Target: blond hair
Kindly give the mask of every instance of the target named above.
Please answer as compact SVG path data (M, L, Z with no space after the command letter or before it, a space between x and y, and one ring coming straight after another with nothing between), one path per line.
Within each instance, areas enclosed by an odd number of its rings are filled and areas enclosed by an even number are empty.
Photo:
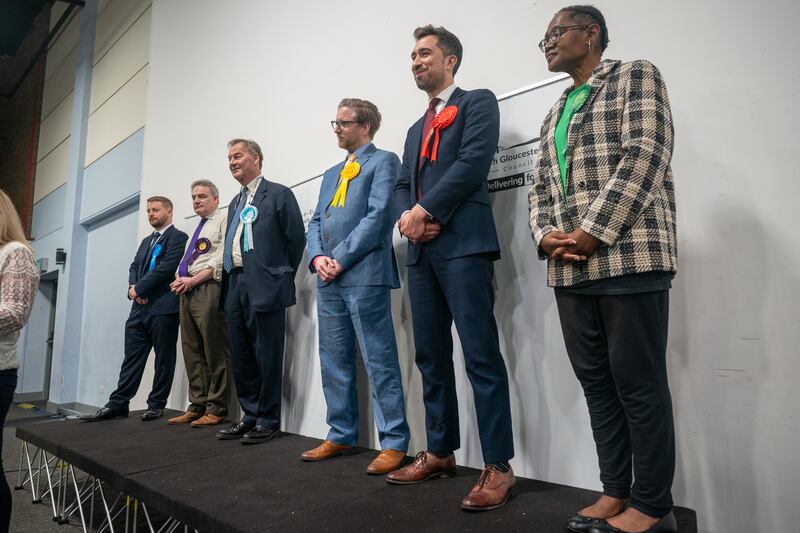
M28 241L23 229L20 218L16 209L8 195L0 188L0 246L1 246L13 241L19 242L24 245L28 246Z

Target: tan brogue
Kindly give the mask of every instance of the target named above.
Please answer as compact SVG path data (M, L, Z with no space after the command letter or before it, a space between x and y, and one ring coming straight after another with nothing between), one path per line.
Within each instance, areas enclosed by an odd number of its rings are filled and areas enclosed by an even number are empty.
M218 425L224 421L226 417L215 415L207 412L204 416L192 422L191 425L192 427L199 428Z
M486 511L498 508L506 504L515 492L516 482L513 470L509 467L509 472L503 472L493 465L485 465L478 481L467 496L463 499L461 505L462 509L473 511Z
M342 445L326 440L319 446L311 450L302 453L300 458L304 461L319 461L326 460L339 455L348 450L352 449L352 446Z
M412 462L404 467L389 473L386 478L387 483L403 485L416 484L439 477L447 477L455 474L456 465L455 458L452 454L445 458L440 458L430 452L424 451L420 451Z
M367 466L367 474L374 475L386 474L396 470L401 467L407 452L389 449L386 449L381 451L379 455Z
M187 411L181 415L172 418L168 420L168 424L172 425L189 423L198 419L202 417L204 414L191 411Z

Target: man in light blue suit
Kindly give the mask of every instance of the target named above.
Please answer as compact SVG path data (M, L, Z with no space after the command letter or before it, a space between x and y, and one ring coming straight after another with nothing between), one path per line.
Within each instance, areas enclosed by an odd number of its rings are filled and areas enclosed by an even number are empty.
M382 451L367 468L368 474L385 474L400 467L406 455L409 439L409 430L405 415L403 389L391 312L390 290L400 285L392 243L393 216L391 211L394 186L400 167L398 155L375 148L372 140L380 125L381 116L373 103L357 99L345 99L339 104L336 117L332 124L339 146L348 152L347 159L330 168L323 177L317 208L309 223L307 236L309 267L317 276L317 300L320 356L323 388L328 408L327 419L330 430L326 440L318 447L301 454L304 461L320 461L339 455L355 445L358 437L358 416L355 343L357 339L372 387L372 398Z

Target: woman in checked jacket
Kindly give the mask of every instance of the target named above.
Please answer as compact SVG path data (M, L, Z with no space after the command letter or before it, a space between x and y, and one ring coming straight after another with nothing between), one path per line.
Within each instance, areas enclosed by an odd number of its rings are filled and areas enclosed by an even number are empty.
M666 88L657 67L646 61L623 62L600 59L609 41L604 16L592 6L570 6L556 13L539 45L552 72L568 72L574 81L552 108L542 125L540 151L529 198L531 231L540 258L548 260L548 285L554 287L566 348L587 400L599 462L604 496L569 519L567 526L571 531L610 532L675 532L677 528L672 509L671 488L676 460L671 399L667 381L666 358L669 289L677 267L674 190L670 163L673 146L673 126Z

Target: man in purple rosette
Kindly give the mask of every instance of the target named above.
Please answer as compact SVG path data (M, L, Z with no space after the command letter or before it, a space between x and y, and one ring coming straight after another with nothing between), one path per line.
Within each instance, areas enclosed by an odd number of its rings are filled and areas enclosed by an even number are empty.
M189 384L189 406L184 414L170 419L169 424L189 424L197 428L217 425L226 419L230 388L230 356L223 314L219 307L224 239L227 222L225 214L219 211L219 192L215 184L208 180L201 179L193 182L190 188L194 211L199 218L197 226L187 246L171 286L172 293L180 295L180 325L182 348Z

